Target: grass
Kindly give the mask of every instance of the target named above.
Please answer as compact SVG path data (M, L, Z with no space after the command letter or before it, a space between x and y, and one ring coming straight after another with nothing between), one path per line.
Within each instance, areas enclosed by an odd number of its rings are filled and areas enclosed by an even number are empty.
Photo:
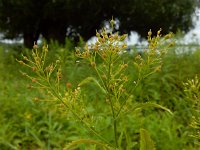
M107 58L100 50L95 54L89 53L90 57L85 57L84 52L88 52L88 47L79 49L77 58L73 52L68 50L73 48L68 46L62 48L55 45L50 46L46 61L47 66L58 59L61 60L58 66L62 71L62 79L59 81L61 85L59 90L62 95L61 100L65 100L65 94L67 94L68 103L59 102L55 93L49 95L50 90L35 89L33 83L22 76L18 70L28 73L29 76L36 78L35 73L16 62L14 58L22 59L19 55L10 51L6 53L4 47L1 47L0 80L0 147L5 150L14 149L42 149L46 150L55 149L66 149L70 147L73 149L116 149L142 149L140 135L144 135L150 139L149 144L153 142L157 150L172 150L179 149L194 150L198 149L197 140L190 135L196 135L196 129L190 126L194 116L198 116L193 105L190 101L193 97L193 95L185 93L185 83L199 75L200 53L198 50L191 52L176 54L176 46L169 49L167 54L165 54L154 64L148 64L144 62L149 55L138 57L137 52L131 55L126 53L119 57L113 54L113 60L118 58L117 62L108 62ZM147 102L153 105L158 104L170 109L173 113L173 115L155 107L148 107L148 109L139 109ZM52 73L51 83L57 84L58 80L54 81L59 75L55 69L55 74ZM128 81L118 82L121 77L122 72L128 77ZM137 78L141 79L140 83L136 86L135 91L129 91L134 85ZM123 85L126 91L119 94L119 85ZM25 56L33 57L30 51L24 51ZM123 69L118 74L118 69L125 64L129 65ZM115 115L122 109L122 113L118 120ZM134 108L138 108L133 111L126 113L124 112ZM156 55L151 54L153 60L157 59ZM108 64L115 64L110 73L111 66ZM73 113L80 115L74 118ZM113 88L112 84L119 84ZM80 82L82 86L79 92L79 90ZM70 109L65 108L66 103ZM124 100L127 100L125 105L123 105ZM107 78L103 79L105 73ZM110 56L111 52L105 55ZM106 65L109 68L102 68ZM138 69L137 65L141 65ZM162 68L158 68L161 64ZM37 51L40 52L40 47ZM42 84L47 84L42 81ZM70 111L71 108L74 112Z

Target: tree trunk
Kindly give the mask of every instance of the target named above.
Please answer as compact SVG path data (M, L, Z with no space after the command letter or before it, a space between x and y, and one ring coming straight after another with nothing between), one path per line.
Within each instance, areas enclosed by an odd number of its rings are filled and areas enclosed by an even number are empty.
M46 21L43 25L42 30L41 28L42 33L41 33L43 37L47 40L48 43L52 41L50 40L56 41L60 44L64 44L63 45L65 44L66 33L66 29L65 25L60 24L59 26L59 23L54 23L52 22L48 24L46 24Z
M25 32L24 34L23 32L24 46L27 48L32 49L32 48L34 44L35 41L36 43L39 37L39 33L29 33L31 32L27 33Z

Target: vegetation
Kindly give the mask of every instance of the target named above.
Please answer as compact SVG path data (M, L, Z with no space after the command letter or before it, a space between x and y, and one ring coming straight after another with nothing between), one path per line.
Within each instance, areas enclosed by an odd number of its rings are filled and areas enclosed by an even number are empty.
M188 31L192 25L191 15L193 14L199 0L162 0L164 1L156 0L151 0L147 1L143 0L138 1L134 0L126 0L122 2L121 0L102 0L98 1L94 0L52 0L42 0L38 1L30 0L29 1L25 0L16 1L0 0L0 31L4 33L6 38L23 38L25 46L31 48L34 42L42 35L48 42L52 39L57 41L62 44L65 42L66 35L76 42L81 34L85 41L92 37L97 29L101 29L105 22L109 20L112 16L119 21L119 26L118 30L122 33L127 33L131 31L137 31L142 37L146 37L146 34L150 28L155 32L160 28L162 28L164 33L171 31L175 33L178 29L184 31Z
M171 33L161 37L161 30L158 31L155 37L151 31L148 32L148 47L144 48L144 51L139 53L136 49L132 49L130 52L126 51L125 35L120 36L119 33L103 29L100 33L96 33L98 40L95 44L89 45L82 43L73 53L73 45L68 40L65 47L61 47L55 43L42 46L35 44L32 52L29 50L23 50L22 56L5 46L1 46L0 81L0 147L5 150L14 149L18 150L35 149L49 150L52 149L78 149L82 150L87 149L131 149L150 150L154 149L163 150L185 149L190 150L194 150L199 149L198 141L199 137L199 93L199 74L200 54L198 50L181 53L177 53L178 47L174 46L174 39ZM113 20L110 25L113 27ZM21 74L15 70L20 70Z

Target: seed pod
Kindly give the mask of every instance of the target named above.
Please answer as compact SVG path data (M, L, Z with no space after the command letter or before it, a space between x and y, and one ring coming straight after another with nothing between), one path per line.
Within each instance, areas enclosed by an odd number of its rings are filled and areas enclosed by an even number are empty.
M22 65L24 65L26 64L22 61L20 61L18 62Z
M32 67L32 71L36 72L35 71L38 69L36 67Z
M67 81L66 86L69 90L72 86L73 85L69 82L68 83Z
M148 36L151 37L152 33L151 28L149 32L148 31Z
M34 83L38 81L34 78L32 78L32 82Z
M94 62L92 62L90 63L92 67L95 67L96 65L96 63Z
M35 42L33 48L34 49L38 49L38 46Z

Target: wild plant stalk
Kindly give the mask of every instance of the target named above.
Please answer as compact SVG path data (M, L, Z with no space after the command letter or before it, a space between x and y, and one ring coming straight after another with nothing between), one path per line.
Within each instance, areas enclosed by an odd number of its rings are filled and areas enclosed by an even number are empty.
M191 112L192 112L191 124L189 125L194 129L194 133L191 133L190 137L191 136L198 140L197 141L195 144L197 144L199 149L200 144L199 139L200 141L200 131L199 133L200 127L200 81L198 76L197 75L193 78L195 79L188 80L187 82L183 83L184 85L184 89L186 96L186 97L188 101L192 106L192 108L193 108Z
M120 61L120 52L124 52L127 45L123 42L127 35L119 36L118 33L113 34L111 29L111 33L107 33L106 29L103 29L102 33L100 35L97 31L96 37L97 35L98 40L95 44L91 46L91 48L87 45L86 44L85 51L81 53L80 50L76 50L76 52L77 56L86 59L88 59L91 65L97 73L98 77L101 82L102 88L106 93L107 98L106 100L109 104L112 115L113 125L113 131L115 139L115 147L118 148L117 125L117 112L116 105L120 103L120 94L124 89L124 84L128 81L127 76L123 74L125 68L127 68L128 64L124 64L124 63ZM95 61L97 55L99 55L103 61L103 63L102 68L98 68ZM112 21L111 21L112 29L114 24Z
M137 55L132 62L126 62L122 59L123 55L126 51L127 46L125 42L126 35L120 36L117 32L113 34L114 24L114 20L111 20L111 30L109 31L104 28L101 33L96 32L97 39L96 43L89 46L87 43L83 49L76 49L76 56L85 60L88 61L92 68L96 71L97 77L90 76L80 82L78 87L74 91L70 90L64 90L60 86L60 81L62 78L61 68L59 65L60 60L57 60L55 64L46 65L46 56L49 48L43 45L42 52L38 52L38 46L34 45L31 58L23 57L23 61L17 61L21 64L32 69L35 72L36 76L34 77L22 72L22 74L32 80L38 86L48 91L50 95L51 95L61 102L73 115L75 119L80 121L88 131L92 132L100 141L86 140L74 141L72 145L76 143L87 143L96 144L100 146L104 145L104 148L115 149L120 149L119 140L119 133L118 126L121 118L126 118L126 115L132 111L147 107L155 107L170 111L164 107L153 103L137 103L133 102L127 105L127 101L132 101L131 96L134 91L143 79L147 78L148 76L161 69L162 59L169 45L164 42L173 34L169 34L161 38L160 30L158 31L157 36L152 38L152 32L148 32L148 40L149 44L148 49L144 50L143 55ZM112 144L93 128L92 125L80 117L82 113L80 109L77 113L74 108L79 105L78 101L79 97L76 95L81 94L79 89L87 83L93 81L102 91L106 97L105 101L110 111L109 115L112 117L112 125L115 145ZM138 74L138 79L135 81L130 80L130 75L125 72L129 67L129 65L134 65ZM97 60L100 56L102 63L98 65ZM145 133L142 135L146 135L146 131L141 130L141 133Z
M56 60L56 64L45 65L46 57L48 52L48 48L47 46L43 46L41 54L40 51L39 53L38 46L34 44L32 54L32 58L28 58L27 56L22 56L24 60L17 60L19 63L31 69L36 73L36 77L33 77L27 74L28 73L21 72L23 76L25 76L31 80L34 84L40 86L38 87L36 86L31 88L41 88L47 90L49 94L61 102L73 115L75 119L80 121L88 130L101 140L110 145L110 143L108 143L106 139L105 139L86 122L80 117L80 115L75 112L71 106L76 105L72 103L70 104L66 102L74 102L73 97L78 94L78 88L73 91L75 92L71 92L69 93L73 95L71 96L66 98L61 92L60 87L60 81L62 77L61 70L59 66L59 64L60 60ZM53 73L55 73L56 71L56 77L53 77ZM64 95L69 95L68 90Z
M106 100L109 104L112 116L113 124L113 132L115 139L115 147L119 149L118 140L118 130L117 126L119 121L119 117L122 112L126 113L125 112L124 108L131 95L143 79L147 78L150 75L160 70L162 63L162 58L171 44L166 46L163 45L160 32L161 30L158 31L157 36L152 38L152 33L153 32L149 31L148 36L148 40L149 44L148 49L144 51L143 58L138 54L133 62L138 70L138 78L137 82L129 80L129 76L126 74L126 70L131 63L129 62L124 62L122 58L126 50L127 46L124 40L128 36L126 35L119 36L118 33L113 33L114 26L114 22L112 19L110 23L111 27L110 33L104 28L101 33L96 32L97 39L96 43L90 46L86 45L84 48L84 52L78 49L76 51L76 55L81 58L88 60L90 64L94 69L98 75L98 79L95 79L94 79L97 84L101 87L106 95L107 99ZM98 55L102 60L102 65L97 66L96 59ZM125 85L129 82L134 82L132 89L130 89ZM164 41L172 37L171 33L164 37ZM150 105L156 107L165 108L158 105ZM137 105L141 107L148 105ZM102 83L100 83L96 80L98 80Z

